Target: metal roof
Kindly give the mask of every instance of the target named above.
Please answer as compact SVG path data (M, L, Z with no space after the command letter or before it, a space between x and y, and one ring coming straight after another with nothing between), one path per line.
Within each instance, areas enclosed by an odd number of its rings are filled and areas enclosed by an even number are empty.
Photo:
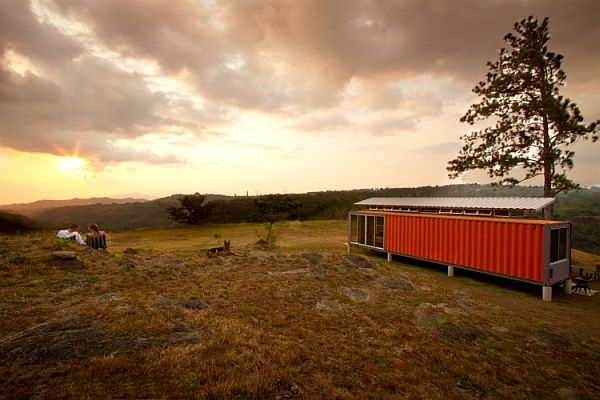
M483 209L524 210L533 210L538 211L553 203L555 198L535 197L395 197L393 198L371 198L355 203L356 205L365 206L402 207L423 207L440 208Z

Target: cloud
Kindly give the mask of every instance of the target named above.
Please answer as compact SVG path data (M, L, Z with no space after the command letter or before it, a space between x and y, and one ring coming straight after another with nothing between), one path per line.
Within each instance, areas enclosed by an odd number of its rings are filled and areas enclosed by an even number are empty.
M285 119L289 127L308 133L334 131L356 134L394 135L418 130L426 120L443 116L455 122L460 116L448 105L465 102L471 86L484 77L486 61L495 59L503 38L514 22L529 15L551 17L552 49L564 54L568 77L574 77L574 86L595 90L600 51L594 44L600 39L600 28L595 22L600 3L593 0L577 0L568 3L560 0L500 1L460 0L445 2L433 0L330 1L310 0L224 0L219 2L183 0L38 0L34 2L7 0L0 3L0 145L20 150L55 153L57 148L72 149L78 141L82 150L104 162L118 162L128 159L160 163L177 162L176 156L159 156L154 153L116 149L113 144L120 139L133 139L153 134L173 135L182 131L198 140L216 135L246 112L258 112L265 116ZM11 64L10 53L22 56L32 68L20 74ZM597 110L596 97L590 97L589 109Z
M95 157L103 161L125 161L126 157L107 143L113 137L136 137L167 126L181 123L161 116L157 113L165 101L162 95L148 91L136 77L118 70L101 60L86 56L79 60L65 64L65 73L53 81L28 72L23 76L5 67L0 67L0 145L24 151L56 153L58 149L73 149L78 143L83 154ZM172 158L156 157L139 152L129 152L131 159L155 162L171 162Z
M194 132L198 136L204 135L207 130L201 128L203 111L189 102L180 102L176 104L164 93L150 90L144 75L125 71L107 59L97 56L54 27L37 19L26 2L3 2L0 14L0 100L0 145L18 150L56 154L79 148L83 156L94 158L99 163L134 160L155 163L167 163L180 162L175 156L158 155L148 151L125 151L110 144L119 138L133 138L174 127ZM27 70L17 72L11 64L15 55L23 59Z
M30 8L30 2L21 0L4 0L0 6L0 57L8 50L15 48L20 52L37 61L52 64L70 60L84 51L83 46L76 41L64 35L54 26L37 21Z
M133 1L55 0L64 13L81 19L91 26L98 40L126 55L156 60L166 73L177 74L185 72L197 93L205 98L245 109L279 112L298 111L311 112L316 108L339 106L341 90L353 78L368 79L386 77L390 79L427 74L446 76L474 83L483 76L486 61L494 58L503 43L501 39L515 21L530 14L551 17L557 45L563 46L576 57L577 70L592 71L600 58L600 53L589 46L574 45L573 36L591 39L586 43L594 43L600 31L595 26L592 9L600 10L598 2L578 0L574 6L558 0L516 1L508 2L461 0L450 2L413 0L399 1L326 1L308 0L300 2L289 0L199 2L162 0L153 2ZM393 91L383 91L379 107L392 107L400 100Z

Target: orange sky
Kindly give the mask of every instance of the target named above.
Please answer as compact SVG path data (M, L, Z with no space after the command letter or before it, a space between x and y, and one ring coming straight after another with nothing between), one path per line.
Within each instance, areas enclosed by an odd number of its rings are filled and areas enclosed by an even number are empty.
M408 0L400 1L187 1L3 0L0 7L0 204L38 200L140 193L150 196L195 192L231 194L314 191L319 190L448 184L446 165L460 150L459 136L470 129L458 120L476 99L470 90L486 73L485 61L496 59L503 37L516 21L529 15L550 16L551 49L563 54L568 83L562 93L576 101L588 122L600 118L600 29L595 21L600 9L598 1L516 0L506 2L467 0L449 2ZM575 166L570 175L583 186L600 185L600 145L576 144ZM465 181L485 182L481 174L467 174ZM65 165L65 158L76 154L83 161Z

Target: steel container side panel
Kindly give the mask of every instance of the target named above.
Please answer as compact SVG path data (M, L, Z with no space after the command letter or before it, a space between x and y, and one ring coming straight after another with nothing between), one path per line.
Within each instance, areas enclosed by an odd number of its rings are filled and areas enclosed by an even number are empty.
M459 225L455 219L451 225L451 232L450 253L451 257L450 262L454 264L461 264L460 254L462 250L461 247L463 241L461 237L461 230L459 229Z
M387 214L384 219L384 250L388 251L392 251L392 247L391 244L399 242L399 237L397 231L400 225L391 223L393 216Z
M518 273L524 272L525 263L524 263L522 258L523 252L523 246L525 243L525 241L523 229L523 225L516 225L514 235L515 233L514 239L513 252L511 255L511 275Z
M463 266L497 274L506 275L539 282L542 278L543 225L506 223L499 221L482 221L451 219L435 219L425 217L387 214L385 220L385 250L391 252L459 266Z
M433 224L431 219L425 219L426 225L426 237L430 238L429 240L425 240L426 246L426 250L427 258L432 259L436 259L436 253L435 248L437 240L437 234L438 228L437 224Z
M491 224L484 224L483 238L487 236L488 240L484 241L484 270L488 271L490 270L490 266L493 262L494 258L494 249L493 245L495 242L495 235L494 237L495 230L491 229Z
M500 232L500 241L499 245L497 249L498 253L498 264L500 268L498 272L502 274L507 274L506 269L506 257L508 249L507 248L507 241L508 235L507 231L508 227L504 224L497 224L498 228Z
M474 262L478 265L482 265L480 266L485 267L485 265L482 258L482 248L481 244L482 230L482 226L481 221L476 221L475 224L474 231L473 236L474 234L475 244L475 255Z
M535 281L542 281L542 264L543 266L546 250L549 254L549 245L548 249L545 249L544 242L544 228L540 226L535 226L536 233L534 236L532 252L533 254L533 261L531 265L536 267L538 266L540 267L535 269L537 270Z
M517 241L518 229L517 231L518 225L508 226L508 234L509 242L507 245L507 269L506 274L513 276L520 276L524 272L520 270L520 266L515 264L515 257Z

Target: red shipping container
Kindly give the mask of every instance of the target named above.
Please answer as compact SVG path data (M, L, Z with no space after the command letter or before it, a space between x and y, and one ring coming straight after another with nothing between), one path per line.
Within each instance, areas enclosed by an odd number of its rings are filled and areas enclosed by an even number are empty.
M472 216L382 211L356 211L349 214L349 246L357 246L385 252L390 256L394 254L432 261L454 267L464 268L548 286L567 280L570 276L570 235L571 227L569 222L520 218Z

